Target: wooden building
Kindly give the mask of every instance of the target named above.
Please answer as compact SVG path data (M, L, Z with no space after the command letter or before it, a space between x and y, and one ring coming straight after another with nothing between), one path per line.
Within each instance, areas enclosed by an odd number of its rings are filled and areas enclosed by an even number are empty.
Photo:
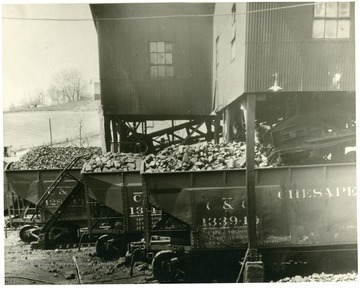
M257 104L257 126L264 122L268 128L281 123L281 133L274 129L268 142L284 149L294 146L296 141L314 141L314 145L319 144L320 138L325 136L329 139L343 130L347 130L346 136L354 145L355 137L355 30L354 2L313 3L309 2L254 2L250 3L216 3L214 10L214 105L213 109L222 112L224 119L224 137L228 142L243 135L244 120L242 115L246 105L239 103L249 95L255 95ZM342 138L335 141L340 141L350 143ZM290 117L292 122L286 122ZM317 143L314 138L319 138ZM328 143L323 146L333 145Z
M268 128L282 127L281 133L272 129L265 137L266 142L286 150L297 141L318 145L321 137L336 138L333 142L319 145L328 146L341 141L347 145L355 140L355 27L354 2L249 2L233 3L222 3L90 4L98 36L100 64L101 100L104 119L105 150L110 150L111 143L118 148L118 142L142 142L147 148L162 147L158 137L164 134L171 143L184 143L192 137L195 130L207 120L207 133L200 133L193 141L212 138L220 129L218 124L213 132L211 125L222 120L224 141L245 140L245 115L247 95L255 95L257 124ZM153 133L146 132L146 120L186 120L187 122ZM188 132L186 139L175 136L175 132L184 127ZM347 140L334 134L343 135L345 129ZM209 117L215 111L218 115Z
M321 4L321 6L306 2L294 3L278 2L254 3L220 3L215 6L214 28L215 62L214 76L219 84L218 103L226 106L245 92L266 92L274 83L272 75L277 73L283 91L355 91L355 49L354 4L343 2L339 7L340 12L336 12L338 3ZM328 23L326 15L320 17L321 13L316 10L325 11L330 4L335 13L344 13L342 17L331 16L332 25L338 25L338 29L326 31L324 26L320 26ZM342 75L338 86L333 84L333 79L338 74ZM319 13L319 18L314 14Z
M104 118L104 127L106 150L110 150L110 143L125 142L140 142L149 148L155 145L156 138L161 135L172 136L173 143L180 142L187 139L174 139L174 131L186 127L190 133L197 126L207 119L212 111L212 58L213 28L212 30L214 4L204 3L164 3L160 4L146 3L133 3L131 4L90 4L98 36L100 67L101 101ZM150 135L146 130L146 120L187 120L179 127L172 127L164 131ZM196 15L204 15L204 17L193 17Z

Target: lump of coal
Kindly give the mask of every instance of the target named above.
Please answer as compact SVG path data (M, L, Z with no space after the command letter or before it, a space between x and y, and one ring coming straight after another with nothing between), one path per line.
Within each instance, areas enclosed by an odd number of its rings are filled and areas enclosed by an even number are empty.
M101 148L97 147L90 147L88 148L71 146L65 147L41 146L32 149L24 155L17 161L12 163L9 170L29 170L52 169L62 169L68 165L75 157L80 156L84 156L78 160L72 168L81 169L84 164L91 155L101 155Z
M102 155L94 155L84 166L84 172L106 172L127 171L140 171L141 165L143 158L142 154L130 153L119 153L109 152Z
M241 142L214 144L211 142L205 142L187 146L183 145L173 145L164 149L156 155L148 155L144 162L145 172L163 172L186 171L220 170L225 169L238 169L245 168L246 162L246 143ZM274 152L272 147L268 146L262 146L261 144L257 144L255 148L255 167L272 167L282 165L281 158ZM271 154L271 158L267 156Z

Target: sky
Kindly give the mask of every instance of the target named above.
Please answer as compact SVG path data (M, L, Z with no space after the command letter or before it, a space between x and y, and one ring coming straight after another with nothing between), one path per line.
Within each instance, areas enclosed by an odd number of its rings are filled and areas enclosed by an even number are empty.
M46 18L89 19L89 21L54 21L18 20L2 19L2 73L3 110L7 110L12 105L17 106L33 98L38 91L46 91L51 84L56 73L61 70L76 69L80 71L86 83L90 84L91 80L99 80L99 70L97 36L88 2L82 0L74 1L55 1L51 0L45 1L35 1L36 4L26 4L26 1L18 1L14 4L7 0L2 0L2 17L31 18ZM125 2L175 2L162 0L154 1L130 1ZM126 1L99 1L89 3L113 3ZM93 94L93 87L89 85L89 92ZM188 0L179 2L192 2Z
M43 18L89 19L89 21L49 21L27 20L15 20L3 19L2 24L3 35L2 39L3 87L3 109L5 110L12 105L20 105L33 97L37 91L46 91L51 84L55 75L61 70L78 69L86 83L99 79L99 71L97 41L97 36L89 5L84 3L76 4L70 3L54 4L50 2L37 4L8 4L2 5L2 17ZM89 93L93 87L89 84Z

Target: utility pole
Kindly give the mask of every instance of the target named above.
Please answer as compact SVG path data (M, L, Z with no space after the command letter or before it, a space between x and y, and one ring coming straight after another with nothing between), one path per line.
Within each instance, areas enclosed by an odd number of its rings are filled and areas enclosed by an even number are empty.
M49 118L49 122L50 136L50 143L52 147L52 131L51 122L51 118Z

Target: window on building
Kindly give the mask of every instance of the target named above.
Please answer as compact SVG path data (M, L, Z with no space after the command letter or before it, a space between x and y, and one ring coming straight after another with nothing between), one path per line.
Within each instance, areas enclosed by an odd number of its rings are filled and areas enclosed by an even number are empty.
M236 4L233 4L232 8L231 25L231 41L230 39L231 45L231 60L232 62L235 58L236 43Z
M337 39L338 38L350 38L350 2L322 2L314 5L313 35L313 38Z
M173 58L173 42L150 42L150 77L174 77Z

